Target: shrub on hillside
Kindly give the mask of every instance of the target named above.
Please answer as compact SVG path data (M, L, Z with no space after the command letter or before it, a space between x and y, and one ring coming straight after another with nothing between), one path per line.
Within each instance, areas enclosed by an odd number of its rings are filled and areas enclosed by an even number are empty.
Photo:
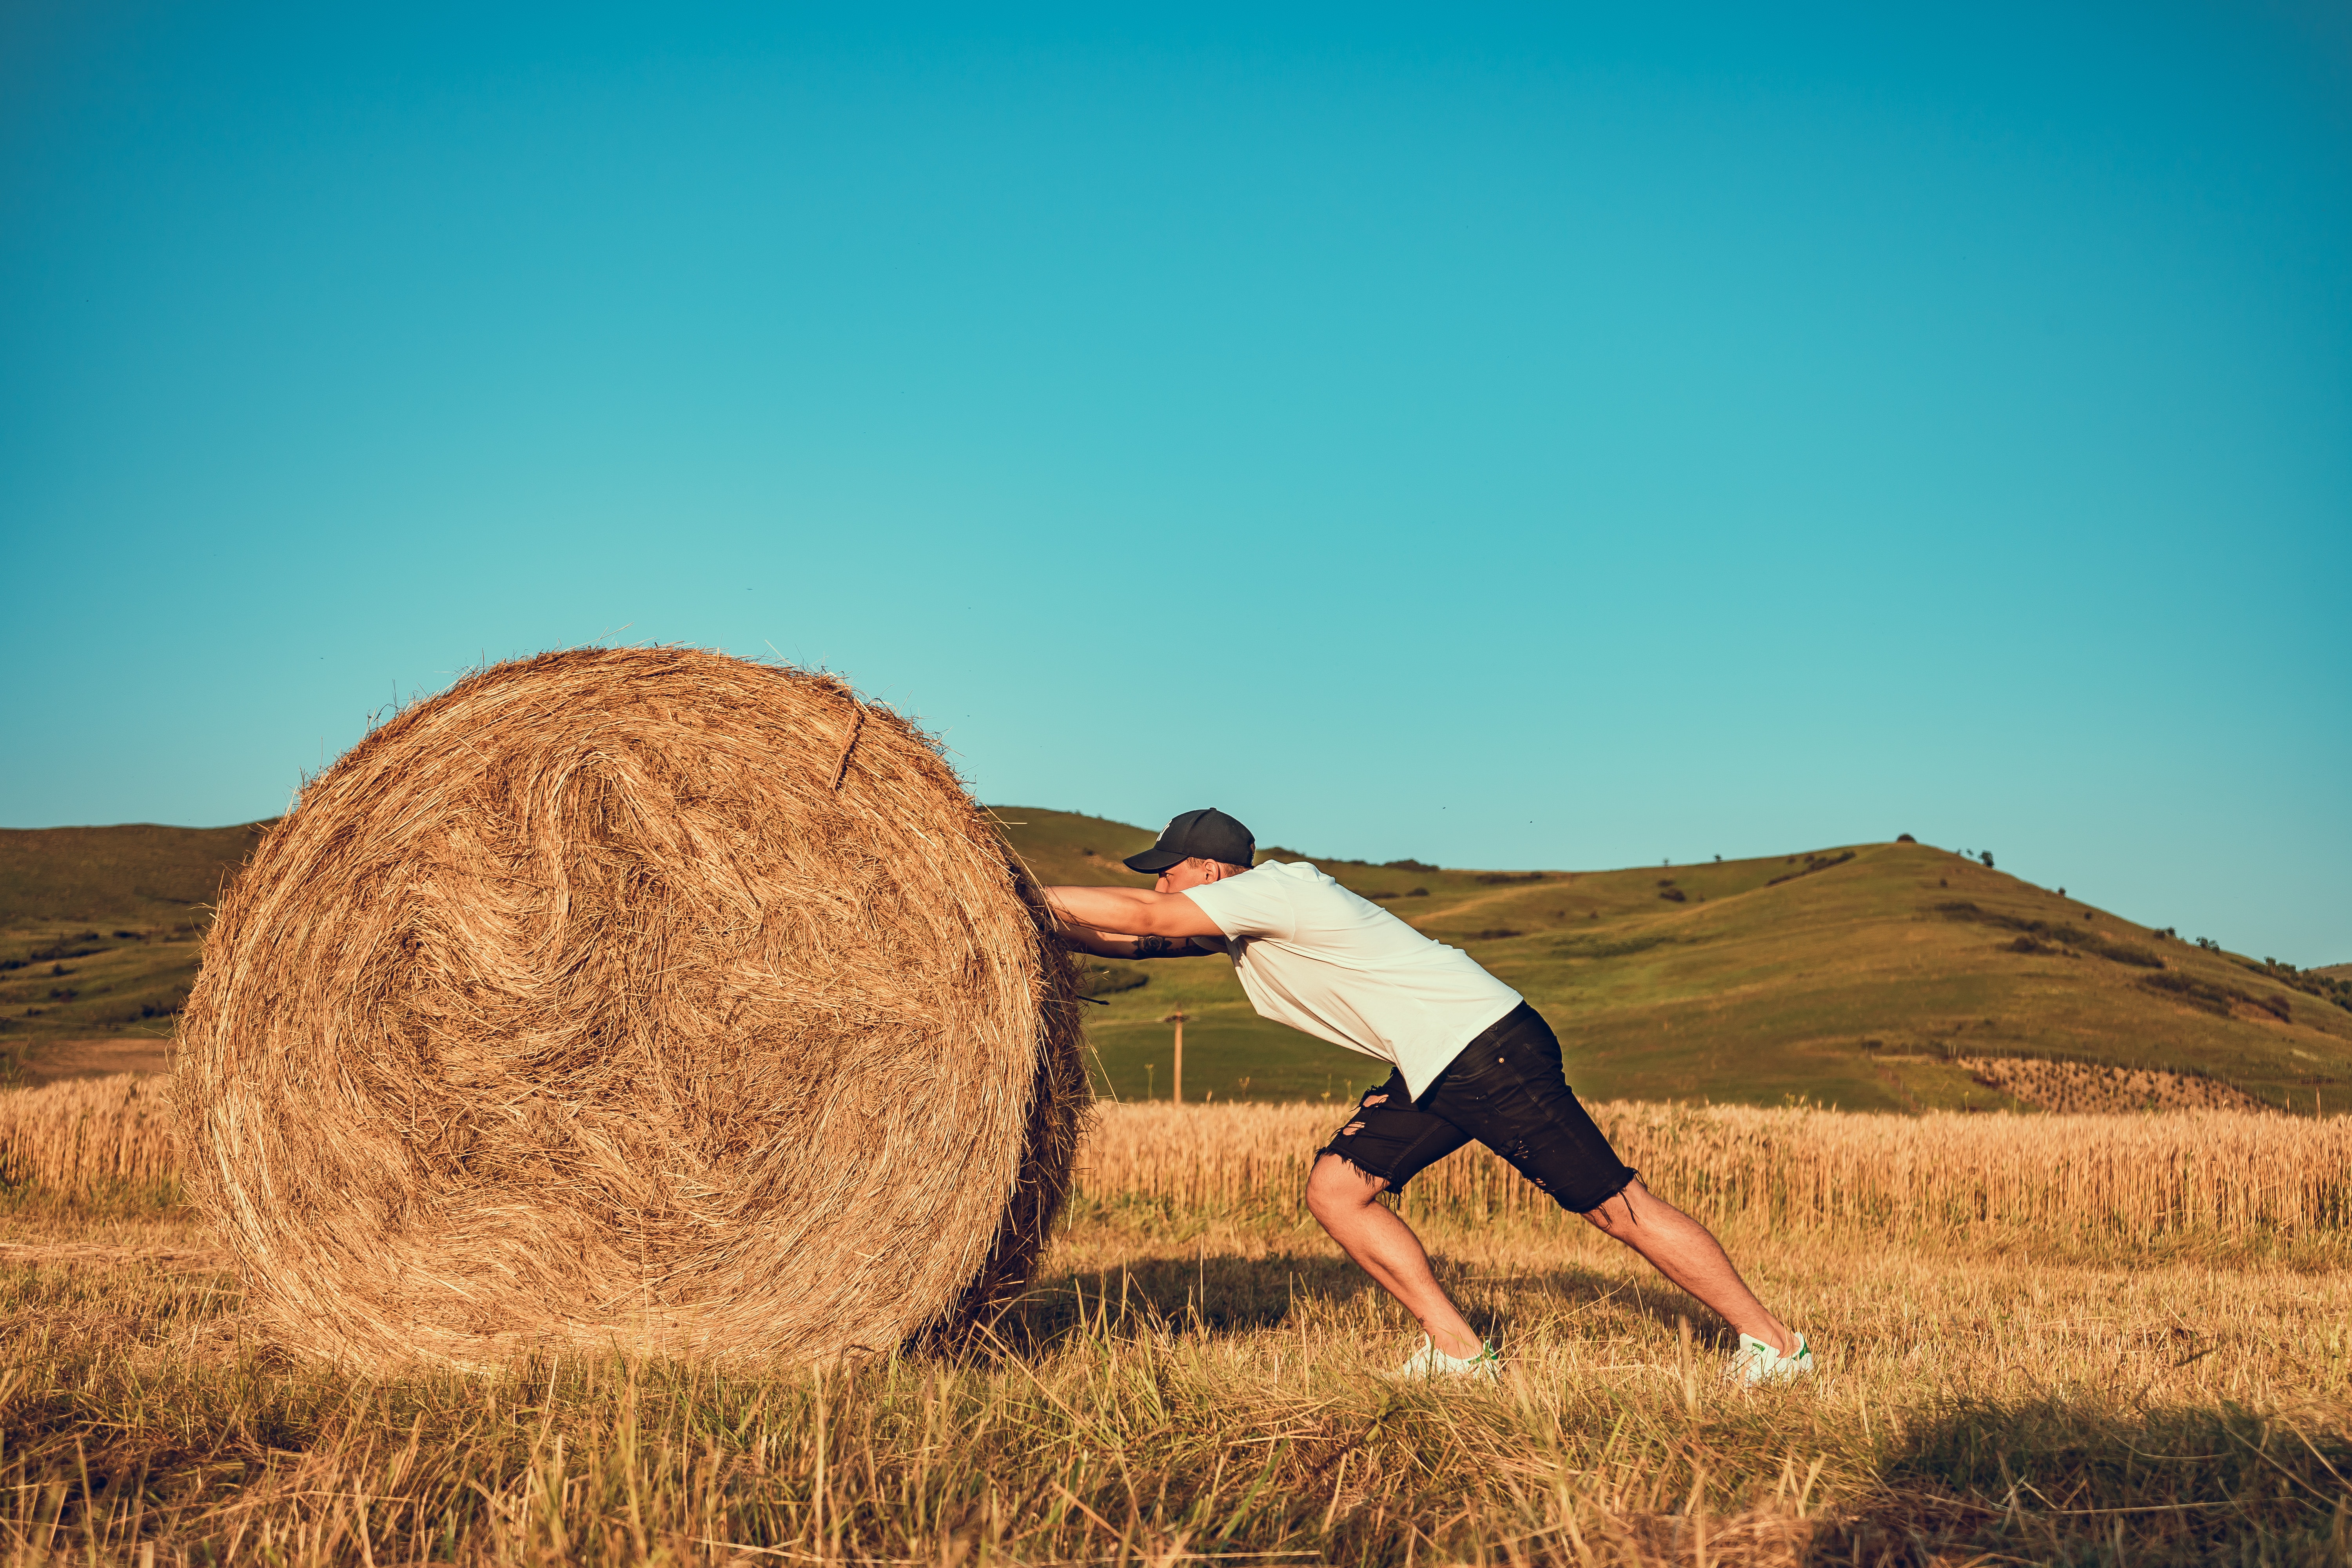
M2064 944L2127 965L2155 969L2166 968L2164 961L2150 950L2064 924L2005 915L1982 909L1969 900L1955 900L1938 904L1934 908L1948 918L1981 923ZM2011 952L2049 951L2045 948L2010 943Z
M1595 935L1569 937L1555 943L1551 951L1564 957L1603 959L1631 955L1659 946L1675 943L1680 939L1664 933L1653 932L1641 935L1612 940Z
M2241 961L2247 969L2262 974L2291 988L2328 1002L2352 1012L2352 984L2334 977L2303 972L2294 965L2266 957L2260 964L2248 961Z
M2232 1004L2244 1004L2265 1011L2284 1022L2291 1021L2291 1005L2284 998L2252 994L2239 988L2204 981L2170 971L2141 977L2142 985L2223 1017L2230 1015Z
M1091 963L1085 967L1078 988L1081 994L1091 997L1099 997L1138 989L1149 984L1150 976L1146 971L1119 964Z
M1767 886L1774 886L1841 865L1855 858L1854 851L1848 850L1835 857L1824 857L1810 854L1804 857L1805 864L1799 869L1768 880Z
M103 946L91 945L101 941L99 933L93 931L70 937L60 938L47 944L30 951L27 956L32 963L42 963L91 955L107 951Z
M2233 989L2216 986L2174 971L2141 978L2142 985L2219 1016L2229 1016L2231 1000L2243 995Z

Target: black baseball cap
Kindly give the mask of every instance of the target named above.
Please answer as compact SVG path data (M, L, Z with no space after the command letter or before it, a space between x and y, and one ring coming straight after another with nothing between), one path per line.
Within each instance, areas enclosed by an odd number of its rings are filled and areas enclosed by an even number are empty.
M1187 812L1171 819L1152 848L1126 858L1124 864L1137 872L1154 875L1190 858L1197 858L1249 868L1254 862L1254 835L1242 823L1213 806Z

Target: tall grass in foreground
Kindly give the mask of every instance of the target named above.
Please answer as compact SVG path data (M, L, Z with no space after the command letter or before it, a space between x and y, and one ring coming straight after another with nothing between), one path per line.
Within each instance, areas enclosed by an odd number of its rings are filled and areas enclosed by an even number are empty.
M1606 1101L1589 1108L1621 1154L1653 1189L1716 1223L1786 1232L1844 1228L2086 1230L2138 1239L2198 1233L2305 1236L2352 1229L2352 1118L2310 1121L2258 1113L2197 1111L2127 1117L1956 1114L1901 1115ZM1160 1198L1181 1205L1296 1205L1317 1152L1344 1121L1347 1109L1323 1105L1103 1106L1080 1156L1080 1191ZM1550 1200L1489 1152L1474 1145L1415 1178L1405 1194L1409 1211L1484 1216L1551 1213Z
M1314 1238L1276 1222L1180 1210L1144 1226L1083 1203L1033 1295L971 1353L813 1368L595 1359L519 1363L499 1375L358 1379L280 1356L244 1317L226 1277L145 1267L0 1268L0 1555L13 1562L325 1564L467 1563L2345 1563L2352 1547L2345 1321L2352 1292L2337 1279L2189 1268L2069 1270L1800 1240L1742 1258L1777 1302L1822 1342L1824 1375L1811 1386L1741 1394L1717 1382L1720 1335L1682 1319L1689 1303L1580 1226L1559 1246L1468 1226L1428 1226L1451 1289L1509 1349L1517 1377L1497 1390L1399 1386L1377 1375L1412 1343L1396 1312Z
M2109 1245L2063 1261L2036 1244L2074 1203L2161 1236L2163 1184L2119 1172L2134 1155L2158 1168L2192 1144L2252 1163L2195 1223L2259 1227L2263 1185L2321 1180L2337 1125L2262 1119L1895 1118L1604 1106L1604 1124L1661 1187L1717 1224L1745 1214L1738 1260L1766 1298L1817 1342L1822 1373L1810 1385L1744 1394L1718 1383L1724 1330L1612 1242L1507 1185L1470 1150L1428 1173L1409 1200L1450 1291L1509 1355L1515 1378L1496 1390L1402 1386L1381 1377L1415 1342L1411 1326L1295 1209L1307 1158L1339 1120L1323 1107L1104 1108L1073 1205L1032 1292L971 1351L824 1367L583 1358L519 1362L499 1374L356 1378L279 1351L185 1210L108 1185L84 1198L18 1188L0 1209L0 1560L140 1564L676 1563L2352 1563L2352 1276L2214 1262L2231 1249ZM1962 1227L1927 1222L1986 1185L2005 1196ZM77 1171L130 1171L81 1121ZM108 1107L105 1089L85 1084L42 1104Z

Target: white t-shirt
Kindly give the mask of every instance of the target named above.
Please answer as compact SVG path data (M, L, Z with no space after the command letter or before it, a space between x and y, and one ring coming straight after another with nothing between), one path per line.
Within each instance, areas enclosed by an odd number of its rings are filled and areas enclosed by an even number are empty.
M1342 1047L1397 1065L1416 1099L1470 1041L1518 1005L1523 999L1464 952L1423 936L1392 914L1347 889L1311 864L1267 862L1242 874L1184 891L1224 933L1223 946L1251 1002L1261 1015Z

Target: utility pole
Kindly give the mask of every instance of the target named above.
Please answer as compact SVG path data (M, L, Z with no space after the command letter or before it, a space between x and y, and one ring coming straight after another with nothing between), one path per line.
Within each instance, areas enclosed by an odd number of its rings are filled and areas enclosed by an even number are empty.
M1181 1105L1182 1101L1182 1071L1183 1026L1188 1015L1181 1010L1164 1016L1161 1021L1174 1024L1172 1089L1172 1103Z

